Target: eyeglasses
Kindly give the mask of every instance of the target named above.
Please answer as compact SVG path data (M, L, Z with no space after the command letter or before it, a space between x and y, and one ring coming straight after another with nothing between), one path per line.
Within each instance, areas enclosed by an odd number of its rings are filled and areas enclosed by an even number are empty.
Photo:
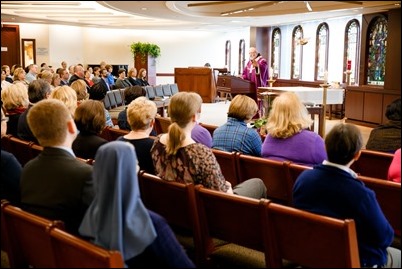
M5 117L1 119L2 123L4 120L6 123L10 120L9 119L8 117Z

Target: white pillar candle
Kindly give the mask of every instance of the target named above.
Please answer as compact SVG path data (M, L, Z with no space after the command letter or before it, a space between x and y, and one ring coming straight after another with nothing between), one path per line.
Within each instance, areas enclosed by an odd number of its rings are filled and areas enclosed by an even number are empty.
M328 80L328 73L326 70L324 73L324 84L327 84Z

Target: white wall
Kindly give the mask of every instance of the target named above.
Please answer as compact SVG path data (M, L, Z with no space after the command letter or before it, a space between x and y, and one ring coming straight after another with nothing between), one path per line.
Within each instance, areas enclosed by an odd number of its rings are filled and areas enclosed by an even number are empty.
M42 50L41 54L37 53L37 64L45 62L57 69L63 60L69 65L81 63L85 66L89 64L97 64L103 61L112 64L126 64L130 66L134 65L133 57L130 51L130 44L137 41L155 43L161 48L161 56L157 58L156 67L157 73L174 73L174 67L203 66L207 61L214 67L223 67L225 63L225 40L231 40L232 46L232 65L231 70L237 70L238 54L238 46L240 39L245 39L248 44L249 28L226 33L218 32L184 31L165 31L105 29L57 25L29 24L20 24L21 38L32 38L36 39L37 52ZM157 77L157 84L173 83L175 77Z
M207 61L214 67L225 67L225 44L227 40L231 40L231 71L238 73L238 48L240 39L244 39L247 49L250 43L250 28L244 28L224 33L220 32L186 31L163 31L89 28L59 25L29 24L20 24L20 32L21 38L31 38L36 39L37 57L37 64L45 62L57 68L64 59L69 65L80 63L85 64L97 64L103 61L112 64L126 64L130 66L134 64L130 49L130 44L137 41L155 43L161 48L161 55L157 60L156 72L174 74L174 67L203 66ZM303 53L302 80L314 81L315 40L317 27L321 22L326 22L329 27L329 56L328 81L342 81L343 66L344 33L347 22L356 18L361 24L362 16L327 19L323 21L309 21L299 24L302 26L305 38L310 38L309 43L303 47ZM281 26L282 40L280 78L290 79L291 38L293 29L298 24ZM157 84L172 83L175 79L172 77L157 77Z

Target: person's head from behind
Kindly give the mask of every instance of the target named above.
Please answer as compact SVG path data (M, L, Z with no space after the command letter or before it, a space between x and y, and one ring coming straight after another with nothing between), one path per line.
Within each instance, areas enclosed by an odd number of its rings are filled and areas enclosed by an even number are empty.
M152 101L148 100L146 97L142 96L132 101L129 105L127 111L127 119L132 131L141 130L146 130L152 127L157 113L157 109L156 104Z
M94 100L86 100L81 103L77 108L75 112L74 119L76 125L78 129L81 133L92 134L100 134L103 130L106 125L106 121L104 111L104 106L102 102Z
M41 146L48 147L64 145L67 142L72 143L77 134L75 123L70 112L66 106L62 101L55 99L47 99L40 101L29 110L27 117L28 125Z
M70 85L73 90L75 90L77 96L77 100L79 103L85 100L87 100L89 99L89 95L87 91L87 86L84 80L80 79L76 80Z
M236 118L236 119L244 121L248 121L251 120L258 110L258 107L255 101L251 98L245 95L236 95L231 102L229 106L228 115L228 117Z
M136 86L130 86L124 89L124 99L126 104L130 104L132 101L141 96L146 96L146 92L145 89L138 85L134 85Z
M387 119L393 121L401 121L401 98L399 98L395 100L387 106L385 116L386 114Z
M29 100L27 91L26 87L22 84L20 83L16 83L18 84L13 84L6 88L1 91L1 99L3 103L3 107L8 111L13 110L19 108L27 108L29 104Z
M29 101L32 103L36 103L44 99L46 99L50 96L51 90L50 84L42 80L34 80L29 84L28 89L28 93Z
M170 102L168 109L168 113L171 119L171 123L168 130L169 138L166 149L168 155L172 154L176 154L181 145L182 141L186 138L183 129L187 127L191 123L195 124L201 111L202 99L200 95L194 92L179 92L171 97Z
M102 87L101 83L96 83L90 88L88 92L89 94L89 99L97 100L102 101L105 97L107 93L107 90L103 87Z
M284 92L274 99L272 103L272 108L269 115L266 127L268 134L273 137L280 138L287 138L293 136L301 131L310 127L313 121L308 113L307 109L294 92Z
M325 138L325 145L329 162L344 165L349 164L353 160L357 160L360 155L360 151L363 145L363 141L361 133L359 129L355 125L346 123L339 123L332 128Z
M50 98L55 99L57 99L63 102L70 111L72 116L74 116L75 111L77 107L77 95L75 91L70 87L66 85L55 88L52 92L51 91Z

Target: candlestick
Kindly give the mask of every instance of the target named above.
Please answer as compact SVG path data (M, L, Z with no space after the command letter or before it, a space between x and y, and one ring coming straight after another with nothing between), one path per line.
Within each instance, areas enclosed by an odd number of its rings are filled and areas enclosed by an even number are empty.
M351 70L351 62L353 61L349 60L347 62L347 70Z
M269 69L269 79L272 80L273 75L274 71L272 67Z
M324 84L327 84L328 80L328 71L325 71L324 74Z
M322 128L322 130L320 130L320 132L323 136L324 139L325 135L325 128L326 122L325 124L326 118L326 110L327 94L327 90L330 85L325 81L325 83L324 84L320 84L320 88L321 86L323 89L323 98L322 107L324 116L322 117L323 119L323 123L321 124Z

